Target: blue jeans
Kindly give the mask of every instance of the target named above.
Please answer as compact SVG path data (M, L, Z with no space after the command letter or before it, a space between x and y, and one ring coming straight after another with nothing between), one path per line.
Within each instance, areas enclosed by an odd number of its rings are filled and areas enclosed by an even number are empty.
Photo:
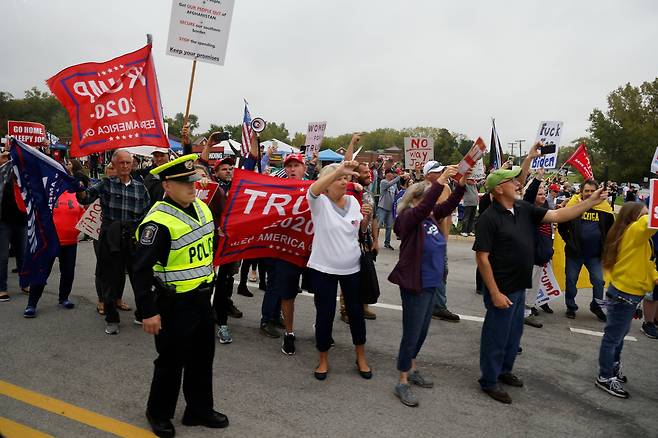
M433 306L435 311L447 309L446 285L446 282L442 279L439 284L434 290L435 299Z
M315 338L318 351L323 352L328 351L331 345L333 323L336 309L337 288L339 283L343 294L352 339L354 345L363 345L366 341L366 328L364 316L364 307L359 293L360 279L360 273L345 275L328 274L309 268L311 286L314 294L314 301L316 309Z
M611 283L606 293L607 297L607 320L601 344L599 356L599 375L603 378L609 378L615 375L620 361L620 357L623 346L624 338L629 331L635 310L637 306L642 300L643 296L639 296L628 294L617 289Z
M275 268L275 259L268 258L264 258L261 265L266 271L266 289L263 297L261 311L261 325L263 325L270 321L278 321L281 314L281 297L273 292L275 285L277 272Z
M497 387L499 375L511 372L517 355L524 326L524 304L525 290L520 290L507 295L512 304L508 309L499 309L494 306L488 290L485 288L483 296L486 312L481 335L480 358L481 377L479 381L481 387L487 389Z
M397 369L402 372L410 371L412 359L416 358L425 340L427 334L431 319L435 292L434 288L424 288L420 294L416 294L412 292L401 289L400 293L402 302L402 321L403 329L397 363Z
M566 281L566 285L565 300L567 308L574 311L579 310L575 300L577 293L577 281L583 264L588 271L593 288L593 297L590 306L591 309L598 308L603 300L604 283L602 267L600 257L586 259L567 257L565 269Z
M74 278L77 250L77 244L72 245L60 246L60 253L58 257L59 261L60 278L59 289L59 301L60 303L68 298L71 292ZM40 285L30 284L30 292L27 305L30 307L36 307L46 285L41 283ZM54 263L54 257L50 262L48 272L49 276Z
M385 242L384 240L385 245L390 245L391 237L391 231L393 223L393 216L392 211L382 209L382 208L378 207L376 213L376 217L378 221L380 227L385 225Z
M16 225L0 222L0 291L7 291L8 268L9 250L10 243L12 243L15 250L17 267L19 272L19 286L26 289L29 285L28 279L22 275L24 257L26 252L27 236L27 225Z

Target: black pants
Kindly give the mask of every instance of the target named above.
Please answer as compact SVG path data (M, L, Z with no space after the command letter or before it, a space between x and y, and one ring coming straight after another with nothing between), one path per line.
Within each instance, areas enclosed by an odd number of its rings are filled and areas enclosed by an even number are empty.
M232 299L233 285L234 280L233 275L235 267L233 262L228 264L219 266L218 272L216 277L215 284L213 304L213 308L216 320L218 325L226 325L228 320L228 308L233 305Z
M314 299L316 310L316 324L315 328L316 340L316 347L321 353L329 350L331 343L333 323L336 307L337 288L339 283L342 291L349 320L352 339L354 345L363 345L366 341L366 328L363 305L359 293L360 273L345 275L337 275L324 273L313 269L309 269L311 285L314 292Z
M60 253L58 257L59 263L60 278L59 285L59 296L58 298L60 303L68 298L72 289L74 278L77 249L77 244L72 245L64 245L60 246ZM45 288L46 284L30 284L30 291L28 301L28 306L36 308ZM48 275L50 275L55 259L53 258L49 264Z
M150 415L157 419L173 419L182 379L184 396L186 403L186 411L199 415L208 415L213 408L212 377L212 369L215 351L214 324L210 302L210 294L196 290L181 294L177 294L170 309L161 311L162 330L155 337L155 346L159 356L154 362L155 366L147 408Z
M103 297L106 323L120 323L119 313L116 308L116 301L122 297L125 284L125 276L127 271L132 286L134 291L134 284L132 270L133 247L132 238L127 232L122 238L118 251L113 251L110 247L106 233L101 232L99 239L97 261L98 265L98 279L100 283L100 290Z

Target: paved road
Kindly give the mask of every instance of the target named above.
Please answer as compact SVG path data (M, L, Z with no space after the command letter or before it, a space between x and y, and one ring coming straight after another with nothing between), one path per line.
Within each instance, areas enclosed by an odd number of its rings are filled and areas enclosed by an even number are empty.
M245 317L231 320L234 343L217 346L214 384L216 408L229 416L232 425L222 432L180 426L183 407L182 396L175 422L180 437L214 436L241 437L360 436L364 437L431 436L486 437L514 436L559 437L658 437L658 428L651 414L658 405L658 341L645 338L635 320L629 334L638 340L626 342L623 356L631 400L614 399L594 386L600 337L570 332L569 326L601 332L602 326L589 311L581 311L575 321L565 319L563 302L554 303L556 314L540 316L544 329L527 328L522 341L524 352L517 360L516 373L527 382L523 389L511 389L513 405L501 405L481 393L477 386L480 321L463 320L458 324L432 320L430 333L418 361L423 372L435 380L434 389L416 389L421 403L419 408L406 408L392 395L397 376L395 361L401 333L400 293L385 280L396 260L398 251L387 251L377 260L383 292L380 301L392 308L376 308L377 320L368 322L367 353L375 376L368 382L356 374L348 327L336 317L334 337L338 346L330 352L331 367L328 379L320 383L311 376L316 360L313 339L314 308L311 297L298 297L296 325L298 355L289 358L280 353L279 342L259 335L258 328L262 292L256 291L255 298L234 297ZM10 302L0 304L0 381L7 382L141 428L149 429L143 415L155 356L152 339L131 323L130 313L124 313L120 336L105 336L103 319L95 313L95 293L93 287L94 254L89 241L79 245L77 274L72 295L77 307L72 311L56 308L57 275L53 274L34 321L22 318L27 296L14 293ZM57 437L103 437L110 433L0 394L0 416ZM450 242L449 308L462 315L483 316L482 299L474 293L472 242L461 239ZM578 298L585 310L591 291L582 290ZM17 290L16 278L10 278L10 290ZM127 290L125 299L132 304L132 292Z

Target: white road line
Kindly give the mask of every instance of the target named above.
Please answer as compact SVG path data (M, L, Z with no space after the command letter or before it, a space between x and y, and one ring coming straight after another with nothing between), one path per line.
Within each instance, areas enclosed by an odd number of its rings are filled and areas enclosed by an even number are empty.
M599 337L603 337L603 332L593 331L589 330L570 327L570 331L576 333L584 334ZM632 341L636 342L637 340L638 339L632 336L627 336L623 339L627 341Z
M592 336L601 337L603 336L603 332L593 331L589 330L570 327L570 332L584 334ZM383 303L377 303L370 306L381 308L401 311L402 307L398 305L395 305ZM478 322L482 323L485 319L483 317L466 315L458 314L460 319L470 321ZM637 342L637 338L631 336L627 336L623 339L630 341ZM302 292L300 295L308 297L313 297L313 294L306 292ZM239 282L235 280L234 284L239 284ZM337 297L337 301L340 299ZM255 284L250 282L248 283Z

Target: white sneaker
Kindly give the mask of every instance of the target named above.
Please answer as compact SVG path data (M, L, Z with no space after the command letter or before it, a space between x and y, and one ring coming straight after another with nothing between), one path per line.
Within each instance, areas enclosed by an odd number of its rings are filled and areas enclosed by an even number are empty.
M464 232L462 232L459 234L463 237L468 237L468 234Z
M117 323L107 323L105 330L105 333L109 335L118 335L119 333L119 324Z

